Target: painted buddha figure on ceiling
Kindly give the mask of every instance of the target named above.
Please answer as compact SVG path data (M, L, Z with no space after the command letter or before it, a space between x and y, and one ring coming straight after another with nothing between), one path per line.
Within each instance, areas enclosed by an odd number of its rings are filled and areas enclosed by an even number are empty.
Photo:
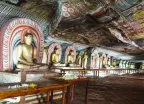
M74 63L74 61L73 50L70 50L68 55L67 58L67 62L68 66L72 66Z
M32 45L33 39L33 37L32 32L31 34L28 30L24 37L24 43L20 43L16 48L15 46L13 57L15 66L17 67L15 68L22 69L28 69L26 70L36 68L41 69L44 64L41 64L37 63L37 58L36 60L37 56L37 49L36 47Z
M52 54L52 59L51 60L53 65L58 64L59 64L59 49L57 48L55 48L53 53Z

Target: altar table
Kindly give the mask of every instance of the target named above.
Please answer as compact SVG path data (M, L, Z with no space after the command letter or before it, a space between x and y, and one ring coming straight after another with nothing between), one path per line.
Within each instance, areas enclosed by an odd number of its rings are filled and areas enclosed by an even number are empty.
M50 104L54 103L53 102L53 91L60 90L64 91L63 92L62 97L62 103L60 104L65 104L65 99L67 88L69 85L70 84L56 81L40 81L38 82L25 82L26 84L31 83L33 83L37 85L35 88L28 88L12 89L8 89L8 86L12 86L17 84L21 84L19 83L14 83L0 84L0 100L2 99L16 97L21 96L20 104L25 104L25 98L24 96L33 94L42 93L47 93L47 101L48 103L50 99ZM51 97L49 100L50 91L51 93Z

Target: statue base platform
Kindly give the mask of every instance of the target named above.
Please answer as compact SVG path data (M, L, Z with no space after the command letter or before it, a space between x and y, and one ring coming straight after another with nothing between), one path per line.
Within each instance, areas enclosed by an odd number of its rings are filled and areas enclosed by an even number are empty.
M58 66L62 67L66 66L66 64L62 64L58 63L57 64L53 64L53 66Z
M17 70L10 72L0 72L0 83L11 83L20 82L35 81L40 81L45 80L45 77L49 78L61 76L60 73L59 73L48 71L48 69L42 70L25 70L17 69Z

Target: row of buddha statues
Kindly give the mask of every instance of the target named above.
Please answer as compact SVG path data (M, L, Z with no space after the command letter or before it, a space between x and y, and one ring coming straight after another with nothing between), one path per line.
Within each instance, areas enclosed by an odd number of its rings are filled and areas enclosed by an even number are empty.
M113 66L117 67L116 66L120 68L129 68L134 69L135 68L135 64L136 63L132 62L121 60L117 63L117 61L118 60L114 59L112 65L113 63Z
M33 37L32 33L29 33L29 32L25 34L24 39L24 43L21 43L16 46L14 50L13 55L14 67L20 69L30 69L37 68L41 69L48 68L47 61L48 54L48 50L46 47L44 50L42 62L40 63L37 62L37 51L38 51L36 47L33 44ZM78 51L77 57L76 55L76 59L75 61L75 57L73 53L73 50L70 50L67 56L65 56L67 60L66 59L66 63L65 61L66 66L73 66L71 65L75 64L85 69L86 67L87 69L88 60L88 56L87 51L84 51L83 56L80 51L79 53ZM52 65L61 64L60 54L59 53L59 49L57 48L55 48L53 52L50 56L50 62ZM108 60L103 59L102 61L102 65L106 65L110 66L111 62L110 58L106 59ZM115 59L113 63L114 65L112 66L116 66L116 64Z
M73 50L70 50L67 56L66 55L67 59L65 63L66 63L66 66L73 66L75 64L78 66L85 68L87 68L87 62L88 56L86 50L82 56L80 52L79 51L76 57L76 61L75 61L73 53ZM51 61L52 65L60 64L59 53L59 49L57 48L55 48L54 51L51 56Z
M33 37L32 33L29 33L29 32L25 34L24 39L24 43L21 43L17 45L14 49L13 55L14 67L16 69L32 69L37 68L42 69L48 67L47 63L47 59L48 49L45 48L43 54L43 58L41 63L38 63L37 60L37 55L38 51L36 47L33 44ZM67 66L71 66L72 64L76 64L83 67L84 68L88 67L87 66L87 62L88 56L86 50L83 55L83 57L80 52L78 54L76 59L77 59L75 63L73 52L73 50L70 50L68 55L67 56L67 63L66 61ZM53 65L58 64L62 63L60 62L61 60L59 56L59 49L57 48L55 48L53 53L51 55L51 60L50 60Z

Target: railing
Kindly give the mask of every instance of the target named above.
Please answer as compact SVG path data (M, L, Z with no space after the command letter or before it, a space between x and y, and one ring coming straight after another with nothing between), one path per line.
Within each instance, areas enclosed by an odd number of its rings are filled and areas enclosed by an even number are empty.
M99 74L103 74L102 73L106 75L104 76L112 75L113 74L122 75L120 74L125 74L140 73L144 73L144 69L70 69L56 68L55 66L54 71L57 70L59 70L62 74L66 74L66 72L76 72L79 74L77 75L87 76L87 72L92 72L93 73L93 77L100 77L101 75Z

